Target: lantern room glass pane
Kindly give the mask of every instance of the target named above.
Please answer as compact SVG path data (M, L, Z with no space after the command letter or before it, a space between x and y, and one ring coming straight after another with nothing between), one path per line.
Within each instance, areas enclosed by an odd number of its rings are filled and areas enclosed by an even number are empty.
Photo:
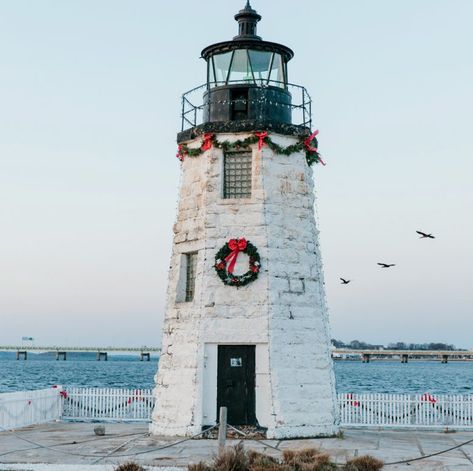
M248 52L245 48L240 50L235 50L234 52L229 78L229 83L242 83L253 82L253 76L249 60Z
M263 82L266 84L269 75L272 53L263 51L249 50L248 52L249 54L251 65L256 82L259 83Z
M218 54L213 57L215 67L216 81L221 85L225 83L227 79L229 69L232 55L232 52L226 52L228 53Z
M274 54L274 58L273 61L270 75L269 80L270 80L269 85L284 87L284 71L282 58L280 54Z
M208 62L208 80L209 84L211 87L215 86L216 79L215 75L213 62L213 58L210 58Z

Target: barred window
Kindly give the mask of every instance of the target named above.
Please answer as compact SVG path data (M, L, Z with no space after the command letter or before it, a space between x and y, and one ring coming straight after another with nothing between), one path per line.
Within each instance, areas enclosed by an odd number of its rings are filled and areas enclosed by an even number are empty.
M197 252L195 252L186 254L186 280L185 301L188 302L193 301L194 297L195 289L196 265L197 261Z
M224 154L224 181L223 198L251 198L252 169L252 157L251 152L229 152Z

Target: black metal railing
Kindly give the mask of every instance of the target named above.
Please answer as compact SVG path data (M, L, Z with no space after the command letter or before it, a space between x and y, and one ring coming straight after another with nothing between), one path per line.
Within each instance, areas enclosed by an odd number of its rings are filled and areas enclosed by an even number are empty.
M194 88L188 91L182 95L181 131L200 125L204 122L204 108L215 105L245 103L252 105L257 105L263 110L265 106L291 108L292 124L312 129L312 101L310 96L305 87L289 83L285 84L278 82L265 80L258 88L260 92L258 99L254 101L238 99L234 100L203 101L203 96L205 92L221 85L227 86L233 82L212 82L209 87L207 83ZM277 99L271 91L275 87L284 89L291 93L291 103L284 102ZM235 84L245 84L245 82L240 81L236 81Z

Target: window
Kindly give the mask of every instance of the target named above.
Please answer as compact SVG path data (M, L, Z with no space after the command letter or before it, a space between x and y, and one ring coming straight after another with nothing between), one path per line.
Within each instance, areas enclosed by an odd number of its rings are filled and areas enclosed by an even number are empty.
M260 86L268 85L285 88L287 79L284 72L285 68L285 62L280 54L267 51L254 50L250 49L236 49L236 50L215 55L209 58L208 63L208 78L210 87L221 86L230 83L235 83L256 84Z
M195 289L196 265L197 259L197 254L198 253L195 252L186 254L186 282L185 297L185 301L188 302L193 301L194 297Z
M224 186L223 197L228 199L235 198L251 198L252 166L252 157L251 152L229 152L224 154Z

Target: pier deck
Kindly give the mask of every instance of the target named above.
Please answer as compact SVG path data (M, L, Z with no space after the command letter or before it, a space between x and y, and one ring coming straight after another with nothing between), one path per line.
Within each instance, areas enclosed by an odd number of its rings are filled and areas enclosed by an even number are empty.
M217 440L191 440L170 448L130 457L111 457L100 461L101 466L108 463L108 467L88 467L102 455L110 454L114 449L116 454L137 453L171 443L175 440L144 436L147 432L147 424L105 424L106 436L96 437L93 430L97 423L64 423L60 422L29 427L14 431L17 435L57 450L38 448L21 440L10 432L0 432L0 469L27 469L36 470L34 466L16 468L6 464L33 463L49 463L47 469L56 470L68 468L53 465L82 465L79 469L113 469L109 465L122 463L131 459L143 465L158 467L178 467L185 468L188 463L203 460L209 460L217 452ZM267 442L281 449L290 448L316 447L328 452L340 463L356 455L369 454L388 462L421 456L451 447L473 438L473 432L442 433L444 432L376 430L352 430L344 430L344 438L277 441L268 439ZM385 470L473 470L473 443L442 455L430 458L407 465L386 466ZM276 456L279 452L268 448L262 443L248 440L244 442L247 448L256 449ZM77 456L71 454L94 455L91 457ZM236 444L237 440L230 440L227 444Z

